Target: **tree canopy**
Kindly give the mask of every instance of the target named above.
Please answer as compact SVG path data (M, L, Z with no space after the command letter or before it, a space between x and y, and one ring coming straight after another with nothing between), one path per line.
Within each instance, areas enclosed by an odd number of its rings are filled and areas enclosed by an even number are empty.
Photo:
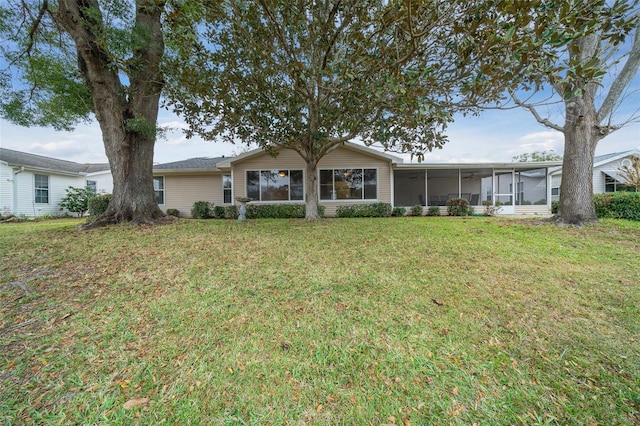
M95 117L100 124L106 153L114 180L113 196L106 212L93 223L100 224L119 222L154 223L164 216L155 200L152 178L153 151L160 97L164 81L162 63L164 53L163 24L170 21L180 4L162 1L140 0L133 2L123 0L49 1L10 0L0 5L0 37L3 41L1 53L6 66L0 74L0 115L20 125L52 126L57 129L70 129L80 121Z
M176 52L169 61L171 67L183 70L168 77L168 102L190 125L189 135L198 134L208 139L222 138L232 142L255 143L271 153L283 148L295 150L307 163L306 201L312 219L315 215L315 167L320 159L336 146L356 138L368 145L376 144L386 149L416 155L420 160L425 151L441 147L447 140L445 130L455 113L475 113L478 105L498 98L517 83L515 78L529 62L539 59L534 46L524 37L514 37L516 28L530 23L530 9L515 7L509 2L458 1L442 2L398 1L337 1L226 0L200 9L199 21L187 30L182 26L174 32Z
M511 157L514 162L536 162L553 161L557 161L562 160L563 156L559 154L556 154L554 150L545 151L536 151L529 153L525 153L515 156Z
M630 89L630 85L640 66L640 1L571 0L561 2L553 8L549 8L546 18L548 27L554 29L557 37L539 38L539 50L546 52L549 63L534 63L525 71L531 78L540 77L544 83L527 98L512 92L512 99L518 105L530 111L539 123L563 133L565 140L558 222L578 225L597 221L593 199L593 165L596 147L599 141L623 126L633 124L638 118L638 88ZM563 112L560 121L543 113L551 105L561 105Z

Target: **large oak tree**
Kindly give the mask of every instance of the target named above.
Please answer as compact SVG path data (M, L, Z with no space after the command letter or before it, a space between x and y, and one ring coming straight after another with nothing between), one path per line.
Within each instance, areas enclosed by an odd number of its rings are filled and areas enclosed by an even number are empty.
M560 2L546 13L547 24L555 29L557 36L542 40L543 33L534 35L540 39L540 49L546 52L550 62L544 66L532 67L529 71L536 73L546 81L547 85L541 87L544 101L535 102L514 94L513 99L517 104L529 110L539 123L564 133L564 153L558 217L558 223L580 225L597 221L593 197L593 168L595 152L598 143L609 134L632 122L640 107L640 97L628 89L640 66L640 28L639 1L574 0ZM543 114L543 108L551 102L562 105L564 112L563 122ZM629 113L625 113L625 108L633 108Z
M183 116L190 126L190 135L197 134L211 139L222 138L232 142L255 143L273 154L280 148L295 150L306 163L305 184L306 215L308 219L318 218L317 168L318 160L337 146L356 138L368 145L376 144L390 150L415 154L420 158L425 151L442 146L446 139L444 131L455 113L475 111L474 106L498 98L505 89L515 85L527 64L537 58L536 49L525 37L515 37L516 29L530 22L530 11L526 6L514 7L513 2L459 1L421 1L261 0L255 1L226 0L211 4L207 2L198 10L200 21L188 31L183 26L175 35L182 40L170 66L183 69L174 75L168 97L177 113ZM532 1L533 8L541 2Z
M168 4L160 0L139 0L132 2L121 0L85 0L33 1L8 1L0 7L0 31L3 41L2 54L6 66L3 70L1 110L2 116L22 125L49 125L59 128L70 128L79 120L88 120L93 113L101 128L104 145L114 179L113 194L107 211L89 226L120 222L155 223L165 216L156 203L153 185L152 169L157 117L164 78L161 66L164 53L163 20L167 18Z

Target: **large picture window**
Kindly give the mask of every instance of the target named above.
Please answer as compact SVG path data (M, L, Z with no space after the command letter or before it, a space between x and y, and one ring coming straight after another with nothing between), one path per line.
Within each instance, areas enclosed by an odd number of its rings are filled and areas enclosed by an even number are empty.
M164 177L160 176L154 176L153 179L154 190L156 198L156 200L159 205L163 205L164 203L165 188L164 185Z
M49 204L49 176L36 174L34 176L35 199L35 203L42 204Z
M377 199L377 169L353 169L332 169L320 170L320 200L373 200Z
M304 197L303 170L256 170L256 171L246 171L246 196L255 201L302 201Z

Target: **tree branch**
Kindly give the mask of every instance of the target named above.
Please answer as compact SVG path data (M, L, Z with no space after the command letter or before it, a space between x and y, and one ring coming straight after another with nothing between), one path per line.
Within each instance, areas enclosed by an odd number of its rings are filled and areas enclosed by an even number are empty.
M640 67L640 22L635 30L634 40L628 57L621 71L612 83L606 97L597 114L597 119L599 123L611 114L622 93L629 84L637 72Z
M523 102L516 96L514 92L509 92L513 100L517 105L530 111L536 120L541 124L552 129L557 130L564 133L564 128L556 124L545 118L542 118L541 116L535 108L534 105Z

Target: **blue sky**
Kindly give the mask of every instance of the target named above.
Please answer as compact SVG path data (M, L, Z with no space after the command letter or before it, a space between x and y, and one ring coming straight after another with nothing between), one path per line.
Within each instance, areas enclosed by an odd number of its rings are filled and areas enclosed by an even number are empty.
M448 127L449 142L442 148L426 155L426 162L510 162L513 156L527 152L551 150L561 154L563 150L563 134L538 124L529 112L519 109L508 110L489 110L476 117L460 117ZM79 162L106 162L100 131L97 123L79 126L72 132L59 132L45 128L23 128L0 119L0 146L11 149ZM179 130L168 133L166 140L157 140L154 161L160 163L175 161L195 157L230 156L245 150L244 146L203 140L196 138L187 140ZM640 122L612 133L598 144L597 155L640 148ZM158 123L174 128L184 127L184 123L177 117L166 111L161 111ZM636 101L630 104L640 106L640 94L635 94Z

